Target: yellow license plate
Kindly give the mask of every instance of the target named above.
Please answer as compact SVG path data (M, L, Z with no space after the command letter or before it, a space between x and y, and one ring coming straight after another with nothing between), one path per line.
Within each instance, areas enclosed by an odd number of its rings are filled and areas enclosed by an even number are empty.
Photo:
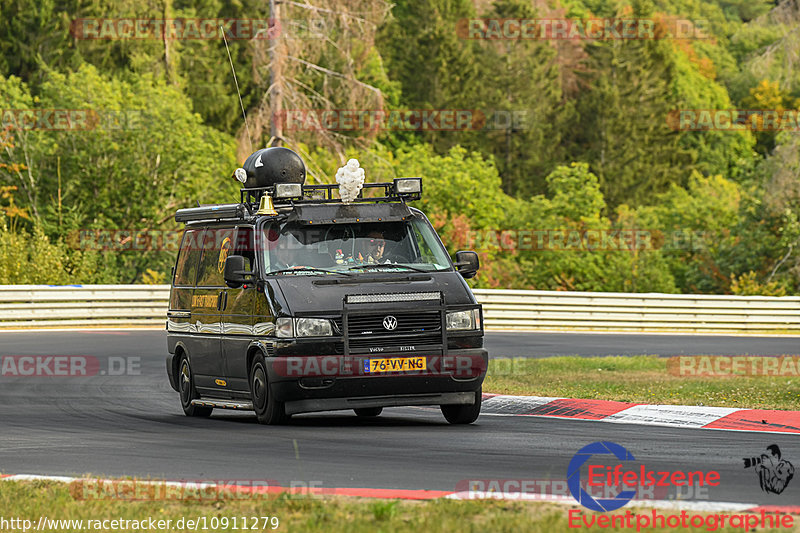
M395 372L421 370L426 370L426 357L421 357L399 358L380 358L364 360L364 371L367 373L390 372Z

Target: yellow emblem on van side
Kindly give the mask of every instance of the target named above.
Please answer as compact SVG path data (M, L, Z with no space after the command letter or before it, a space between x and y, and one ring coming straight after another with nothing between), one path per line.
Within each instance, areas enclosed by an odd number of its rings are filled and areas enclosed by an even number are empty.
M231 241L230 237L226 237L223 241L221 247L218 263L218 269L219 273L223 273L225 265L226 260L230 252L231 246Z
M225 380L219 379L215 379L215 383L220 386L227 386L227 382Z
M192 298L192 307L216 307L218 302L218 295L211 294L213 295L194 295Z

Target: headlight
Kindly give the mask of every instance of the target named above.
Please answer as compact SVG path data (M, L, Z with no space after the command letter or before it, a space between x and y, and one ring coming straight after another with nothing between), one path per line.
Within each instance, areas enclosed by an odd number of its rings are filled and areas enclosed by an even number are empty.
M480 309L473 309L464 311L448 312L446 316L447 331L470 330L475 330L480 329L481 325L480 320Z
M304 337L331 336L333 332L331 321L327 319L311 318L278 318L276 321L276 336L281 338Z
M331 321L326 319L308 318L295 318L295 330L297 337L306 337L329 336L333 334L331 323Z

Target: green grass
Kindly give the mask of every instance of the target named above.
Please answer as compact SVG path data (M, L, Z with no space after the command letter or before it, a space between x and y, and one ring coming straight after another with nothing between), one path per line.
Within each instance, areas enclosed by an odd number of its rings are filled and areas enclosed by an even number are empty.
M461 533L514 532L548 533L568 530L568 511L581 508L577 504L572 506L548 503L487 500L454 501L450 500L401 501L329 497L324 498L282 495L243 500L194 502L168 501L133 502L122 500L81 501L73 498L67 485L54 482L0 482L0 506L2 518L21 517L37 522L40 516L56 519L102 520L107 519L143 520L151 517L159 520L204 517L209 521L212 517L277 516L280 524L275 531L330 532L457 532ZM583 510L587 520L602 515ZM676 532L687 530L667 528L656 531ZM622 514L628 510L637 511L631 507L610 514ZM716 531L743 531L739 529L721 528ZM273 531L270 527L260 528L253 531ZM229 528L208 531L242 531ZM780 531L798 531L796 527ZM72 529L60 529L57 531L79 531ZM673 512L661 511L666 516ZM646 514L650 510L638 510Z
M700 377L677 376L667 372L667 359L654 356L598 357L585 358L574 356L539 359L492 358L483 391L489 393L610 400L640 403L698 405L769 409L800 410L800 377L750 376Z

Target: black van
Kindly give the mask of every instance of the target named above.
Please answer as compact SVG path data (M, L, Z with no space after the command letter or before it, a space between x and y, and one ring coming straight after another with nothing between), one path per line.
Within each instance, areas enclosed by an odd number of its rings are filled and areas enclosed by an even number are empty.
M478 273L478 254L458 251L455 266L425 215L407 203L421 197L421 178L396 179L390 183L366 184L352 204L335 197L336 185L305 185L305 166L295 153L281 147L257 151L235 175L244 185L239 203L180 209L175 220L187 223L172 279L169 312L167 370L171 386L179 392L183 409L187 416L209 416L214 408L254 410L260 423L280 424L296 413L351 409L359 416L378 416L385 406L439 405L449 423L473 423L479 415L488 355L483 346L482 309L464 280ZM258 153L260 165L251 161Z

